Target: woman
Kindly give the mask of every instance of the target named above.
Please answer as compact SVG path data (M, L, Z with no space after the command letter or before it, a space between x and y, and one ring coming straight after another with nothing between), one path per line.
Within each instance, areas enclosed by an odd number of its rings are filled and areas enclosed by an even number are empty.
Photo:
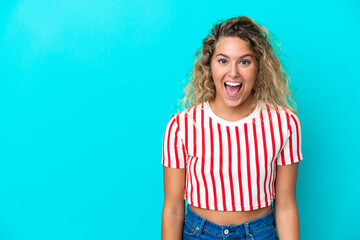
M269 33L265 27L257 24L250 18L241 16L216 24L203 42L202 50L198 51L193 71L183 99L183 106L185 110L172 116L166 127L163 145L163 154L165 199L162 216L162 239L279 239L300 239L299 220L296 199L296 183L299 163L302 159L301 144L301 125L295 109L289 105L288 100L294 105L288 85L289 77L282 67L278 55L278 49L271 45ZM188 201L186 217L184 199Z

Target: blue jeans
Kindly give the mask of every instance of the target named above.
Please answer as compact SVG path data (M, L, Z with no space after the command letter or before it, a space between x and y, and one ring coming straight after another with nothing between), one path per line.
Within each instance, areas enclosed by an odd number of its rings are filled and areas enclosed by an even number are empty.
M188 204L183 229L183 240L192 239L220 239L243 240L279 240L275 228L275 224L274 209L271 209L271 211L263 216L241 224L237 225L233 224L229 225L219 225L212 222L200 216L191 210Z

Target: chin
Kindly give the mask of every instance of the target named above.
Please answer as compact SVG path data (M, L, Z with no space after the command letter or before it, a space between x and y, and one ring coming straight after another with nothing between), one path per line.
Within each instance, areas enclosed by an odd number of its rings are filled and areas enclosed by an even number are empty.
M225 103L226 106L231 108L235 108L241 105L244 101L243 101L240 99L235 100L225 99L224 103Z

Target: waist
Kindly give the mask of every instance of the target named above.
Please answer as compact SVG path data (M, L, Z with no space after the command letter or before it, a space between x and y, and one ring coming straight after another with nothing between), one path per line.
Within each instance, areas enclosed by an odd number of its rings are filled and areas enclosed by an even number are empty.
M203 218L204 218L212 222L220 225L241 224L263 216L267 214L272 210L272 206L271 205L266 207L250 211L220 211L212 210L196 207L190 204L188 204L188 206L191 210L192 211Z

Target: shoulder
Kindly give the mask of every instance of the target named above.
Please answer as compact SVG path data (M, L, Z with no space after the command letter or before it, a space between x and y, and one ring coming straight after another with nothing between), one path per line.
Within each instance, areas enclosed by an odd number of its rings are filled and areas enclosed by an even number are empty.
M171 125L179 125L179 122L182 122L187 116L191 116L195 114L193 113L196 112L196 109L199 108L199 104L198 106L195 106L188 109L185 109L176 113L172 114L170 118L168 119L167 123L167 127L169 127Z
M278 114L281 116L286 116L286 115L298 118L297 114L294 111L287 107L276 104L270 104L263 102L258 103L263 111L267 111L272 114Z
M293 128L297 125L300 125L300 120L297 114L291 109L287 107L276 104L269 104L264 102L260 102L259 105L261 110L265 112L269 117L269 121L271 117L272 120L276 119L276 121L287 122L288 126L292 128Z
M301 124L299 116L291 109L286 107L277 105L278 106L276 106L278 110L277 110L281 116L285 116L285 118L292 132L295 128L298 129Z
M278 108L282 110L279 110L288 117L292 126L295 124L295 125L300 124L300 120L298 115L292 110L286 107L282 106L281 106Z
M194 118L194 115L196 118L196 115L200 113L201 109L205 106L203 105L205 104L201 103L197 105L183 110L173 115L173 116L177 121L184 120L184 119L189 117L190 118Z

